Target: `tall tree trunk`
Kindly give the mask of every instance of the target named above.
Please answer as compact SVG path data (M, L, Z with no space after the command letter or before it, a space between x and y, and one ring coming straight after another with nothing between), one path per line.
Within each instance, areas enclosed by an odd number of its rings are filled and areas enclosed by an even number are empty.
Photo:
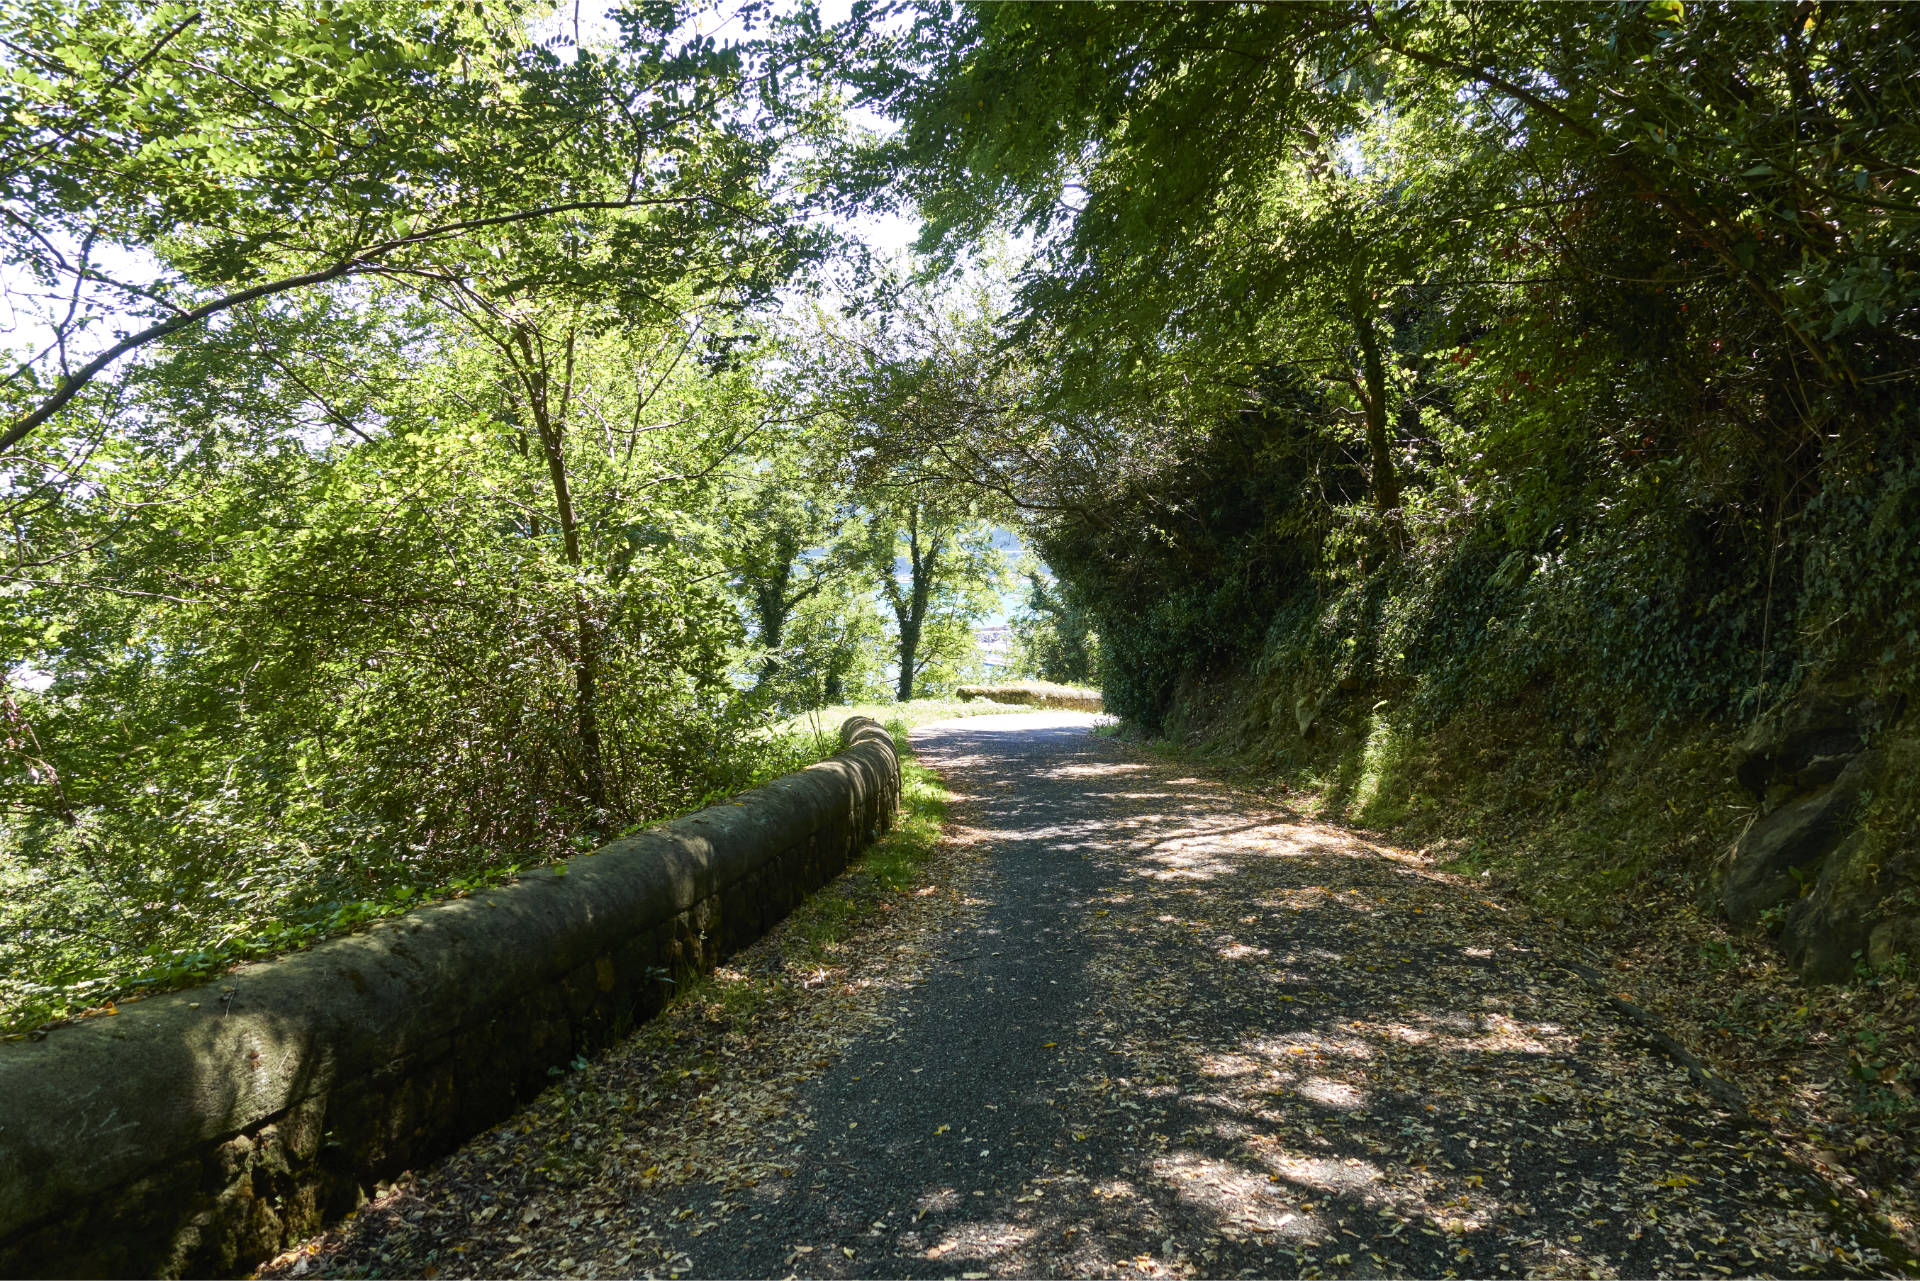
M523 323L513 327L513 338L521 357L521 375L550 478L567 564L577 570L583 566L584 558L563 448L573 380L575 334L569 327L563 342L563 380L555 400L550 361L544 339ZM606 808L607 792L603 746L598 719L598 671L600 660L598 635L587 600L582 596L577 605L574 681L576 735L581 754L580 786L584 800L597 808Z
M931 593L944 540L939 534L934 534L923 548L917 510L909 509L908 516L910 579L908 596L902 601L896 589L891 594L899 630L899 673L896 686L897 701L910 701L913 696L916 673L917 655L931 601Z
M1366 421L1366 436L1371 462L1371 488L1376 509L1384 515L1400 508L1400 490L1393 462L1387 424L1388 410L1385 373L1375 323L1373 304L1362 282L1356 278L1349 286L1349 306L1356 339L1362 355L1365 390L1361 397Z
M759 594L758 607L762 645L772 651L777 651L782 641L787 614L786 602L783 591L777 585ZM769 662L777 668L779 660L776 653L769 653Z
M762 686L779 674L782 664L779 648L783 638L785 625L793 609L803 597L789 597L788 590L791 581L793 564L797 551L779 543L780 561L778 572L754 585L754 606L760 628L760 642L767 652L762 661L759 682Z
M914 669L921 630L921 622L902 616L899 621L900 632L898 649L899 667L896 689L897 702L909 702L913 696L915 673Z

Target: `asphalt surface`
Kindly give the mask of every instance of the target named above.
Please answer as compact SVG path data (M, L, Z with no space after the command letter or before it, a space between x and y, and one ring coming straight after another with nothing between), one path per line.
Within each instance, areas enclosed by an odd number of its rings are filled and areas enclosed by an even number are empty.
M1880 1275L1888 1262L1850 1236L1823 1193L1759 1130L1722 1106L1575 975L1532 947L1510 913L1415 857L1276 810L1179 765L1091 732L1087 715L1046 713L953 721L915 733L916 751L949 780L966 909L928 918L912 977L876 991L874 1016L785 1095L786 1122L754 1133L777 1176L730 1187L699 1180L669 1186L626 1176L646 1155L565 1185L515 1177L527 1133L456 1158L274 1272L385 1275L998 1276L1002 1275L1425 1276Z

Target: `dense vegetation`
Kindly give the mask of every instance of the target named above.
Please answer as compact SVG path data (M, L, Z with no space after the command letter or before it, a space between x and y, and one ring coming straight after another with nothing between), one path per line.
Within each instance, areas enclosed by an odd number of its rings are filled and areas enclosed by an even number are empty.
M1035 238L1013 313L1015 341L1042 342L1059 375L1044 434L1090 416L1123 423L1096 473L1029 451L994 458L1063 510L1042 516L1049 560L1100 614L1114 704L1151 727L1161 723L1181 672L1298 649L1343 674L1417 679L1431 713L1542 680L1568 708L1607 708L1629 693L1668 715L1732 715L1766 702L1808 668L1856 662L1904 668L1920 635L1910 541L1916 344L1915 49L1911 16L1897 7L1623 4L1484 11L1479 6L1011 7L930 13L868 66L867 93L905 125L866 158L929 215L923 248L954 256L1009 216Z
M1013 495L1053 573L1042 612L1053 636L1094 634L1107 708L1176 744L1222 752L1320 812L1393 829L1554 917L1577 922L1756 1090L1829 1132L1887 1126L1856 1144L1869 1183L1911 1187L1920 1067L1913 978L1920 947L1920 736L1910 726L1920 635L1920 25L1904 6L1647 3L1515 7L1472 4L933 6L870 41L854 74L865 102L901 125L851 158L861 198L920 212L929 261L962 271L984 237L1013 230L1032 245L1001 308L1001 360L962 413L894 435L931 473ZM1786 1000L1780 955L1804 978L1850 986ZM1827 773L1768 770L1833 749Z
M1867 699L1893 725L1920 657L1920 23L1895 4L859 5L837 26L806 6L721 13L640 4L584 36L570 11L523 5L32 3L0 48L0 227L16 354L0 392L0 499L7 513L0 1019L16 1027L342 929L731 792L818 749L793 718L836 703L944 694L973 669L972 626L1012 587L1019 674L1103 686L1107 706L1150 734L1219 736L1366 821L1421 819L1480 859L1501 823L1549 853L1536 870L1588 904L1710 901L1711 864L1755 811L1724 763L1727 745L1815 690ZM1920 941L1913 733L1889 737L1847 883L1803 898L1871 912L1882 943L1823 924L1877 983ZM845 236L849 218L882 210L921 220L917 257L880 263ZM1016 526L1046 562L1008 565L998 527ZM1912 1083L1862 1059L1882 1103ZM1433 810L1479 778L1500 794ZM1539 815L1577 815L1544 846Z
M832 321L781 307L836 248L805 199L801 156L838 128L816 66L829 38L809 15L737 27L729 43L699 34L703 16L647 5L595 36L528 5L252 4L36 4L10 11L0 58L0 226L15 354L0 394L6 533L4 833L0 833L0 1027L25 1027L138 989L190 979L502 877L793 768L823 750L808 711L891 693L939 695L976 670L971 620L995 604L1004 560L987 535L993 504L915 496L859 472L849 407L792 373Z

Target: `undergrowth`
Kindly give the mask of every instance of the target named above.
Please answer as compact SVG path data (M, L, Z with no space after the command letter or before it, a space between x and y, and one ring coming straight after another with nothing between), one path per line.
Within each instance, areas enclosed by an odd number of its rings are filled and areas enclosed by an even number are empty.
M375 894L303 903L291 892L282 911L235 922L211 922L186 944L130 949L124 940L36 928L38 895L58 890L23 879L24 871L0 864L0 1035L22 1035L59 1022L113 1011L115 1003L205 982L243 963L293 952L421 907L512 882L525 871L566 856L530 857L522 850L476 850L460 869L430 868L394 860ZM709 793L683 811L688 813L801 768L838 750L838 730L847 715L867 714L888 723L900 743L911 726L955 716L1022 710L1000 704L918 699L912 703L833 708L771 726L760 741L749 768L728 791ZM569 853L585 852L598 842L584 834Z

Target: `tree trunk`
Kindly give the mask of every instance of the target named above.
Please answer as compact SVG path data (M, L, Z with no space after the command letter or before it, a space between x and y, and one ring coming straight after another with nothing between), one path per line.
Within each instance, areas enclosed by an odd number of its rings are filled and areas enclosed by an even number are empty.
M896 685L896 698L903 703L913 697L917 655L945 540L944 534L934 532L923 548L917 507L907 508L910 576L907 594L903 595L893 571L893 558L883 566L882 590L895 615L899 632L898 643L899 670ZM891 552L895 544L889 540L888 548Z
M909 702L913 696L915 673L915 661L922 627L918 620L908 620L903 618L900 622L899 655L899 671L896 690L897 702Z
M1383 516L1400 508L1400 491L1392 457L1387 425L1387 397L1385 373L1376 330L1372 303L1361 283L1357 279L1348 289L1351 318L1362 357L1365 390L1362 399L1366 422L1366 436L1371 462L1371 485L1375 507Z
M766 652L762 659L759 681L763 685L778 675L783 665L779 651L789 608L784 593L784 582L769 584L762 584L755 590L755 609L760 627L760 641Z
M569 328L564 341L564 377L557 405L553 402L549 360L545 344L528 325L515 325L512 336L523 360L520 372L550 477L566 562L578 571L584 559L563 448L573 375L575 336ZM599 657L598 639L587 600L579 600L576 623L575 700L576 737L581 753L580 785L583 798L596 808L606 808L607 794L603 748L598 720L597 696Z
M900 676L897 684L898 702L910 701L913 695L917 654L931 600L931 594L943 540L938 534L934 535L923 550L916 512L909 511L910 593L904 612L897 612L900 629Z
M779 555L779 567L776 573L754 585L754 606L760 628L760 642L767 652L762 661L759 682L762 686L779 674L783 664L778 651L783 638L785 625L794 609L811 591L790 597L788 593L798 549L783 541L775 544Z

